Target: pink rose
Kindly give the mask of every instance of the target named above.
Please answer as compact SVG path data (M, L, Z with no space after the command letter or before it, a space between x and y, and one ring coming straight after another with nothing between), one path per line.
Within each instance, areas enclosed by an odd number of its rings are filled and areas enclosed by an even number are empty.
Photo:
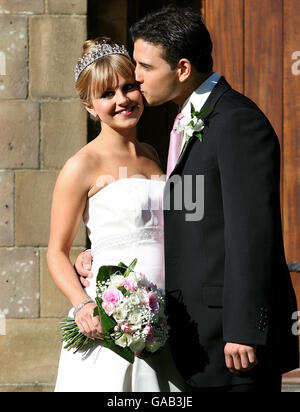
M103 295L103 303L105 304L109 304L109 303L116 307L120 304L123 298L123 295L121 291L116 288L112 287L106 290Z
M120 329L124 332L128 334L131 334L135 332L135 331L131 329L129 324L127 323L129 322L123 322L123 323L119 325Z
M155 292L150 292L148 293L149 301L149 305L153 313L158 313L159 311L159 305L158 298Z
M133 291L135 290L137 286L137 282L132 278L126 278L124 282L123 283L124 288L127 290Z
M111 316L114 311L115 307L112 303L106 302L102 302L102 307L108 316Z

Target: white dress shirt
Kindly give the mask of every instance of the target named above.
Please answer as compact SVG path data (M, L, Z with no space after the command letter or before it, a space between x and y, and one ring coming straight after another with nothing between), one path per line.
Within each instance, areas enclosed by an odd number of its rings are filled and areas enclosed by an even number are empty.
M194 106L196 111L201 111L204 105L207 100L213 89L219 81L221 77L216 71L211 76L204 81L189 97L185 102L182 107L181 112L185 119L191 119L191 102ZM181 150L182 150L185 143L185 139L183 139Z

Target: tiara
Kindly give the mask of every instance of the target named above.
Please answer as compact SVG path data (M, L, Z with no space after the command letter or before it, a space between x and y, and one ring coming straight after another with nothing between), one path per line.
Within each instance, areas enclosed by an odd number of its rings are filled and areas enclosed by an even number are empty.
M82 71L91 64L97 60L104 57L108 55L119 54L124 55L130 59L130 56L124 45L120 46L116 44L112 45L108 44L105 40L101 44L97 44L93 49L93 50L79 58L76 66L74 71L75 75L75 81L76 83Z

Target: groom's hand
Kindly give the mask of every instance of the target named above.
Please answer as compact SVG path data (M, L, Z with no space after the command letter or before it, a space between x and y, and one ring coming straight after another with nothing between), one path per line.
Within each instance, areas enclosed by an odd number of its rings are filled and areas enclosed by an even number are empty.
M88 287L90 284L87 278L92 278L93 274L91 273L92 263L92 256L90 250L87 250L79 254L74 265L78 275L81 283L84 287Z
M241 372L247 372L251 370L258 363L256 355L256 346L251 346L234 343L226 343L224 350L225 358L226 365L230 372L235 374L239 374Z

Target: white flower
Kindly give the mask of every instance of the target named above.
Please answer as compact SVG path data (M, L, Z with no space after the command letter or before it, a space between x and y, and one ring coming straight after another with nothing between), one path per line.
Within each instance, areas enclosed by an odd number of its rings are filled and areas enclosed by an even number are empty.
M194 116L190 122L185 126L184 130L186 139L189 139L195 132L199 132L203 130L205 126L203 120L199 118L195 117Z
M124 276L120 275L115 275L111 277L110 286L113 287L118 288L122 286L125 279Z
M200 134L200 132L204 129L205 125L201 117L202 117L206 110L201 111L197 112L192 104L191 105L191 118L187 117L183 117L179 122L178 126L177 124L176 130L180 132L184 132L185 139L188 140L196 133Z
M133 339L132 343L130 345L130 349L134 352L142 352L145 347L145 342L143 338L135 338L137 339Z
M139 299L142 304L149 303L149 301L148 292L144 289L138 289L136 293Z
M119 347L126 348L124 347L128 346L128 335L124 333L121 337L115 340L116 345L121 346Z
M176 128L176 131L181 132L181 131L185 131L185 130L188 126L188 125L190 122L191 121L187 118L185 117L181 119L178 124Z
M128 323L134 325L140 325L142 321L142 317L140 312L137 310L136 310L129 314L128 319Z
M128 310L123 306L119 306L115 311L114 315L114 319L119 323L124 322L126 319L128 314Z
M190 138L194 133L194 129L193 126L187 126L185 130L185 136L186 138Z
M192 119L194 122L194 131L202 131L204 129L205 125L202 119L200 118L195 117Z
M127 302L129 303L127 304L138 305L140 302L140 300L137 294L135 293L131 294L128 298Z
M141 324L138 324L134 325L130 325L130 329L135 332L139 331L142 327L142 326Z

